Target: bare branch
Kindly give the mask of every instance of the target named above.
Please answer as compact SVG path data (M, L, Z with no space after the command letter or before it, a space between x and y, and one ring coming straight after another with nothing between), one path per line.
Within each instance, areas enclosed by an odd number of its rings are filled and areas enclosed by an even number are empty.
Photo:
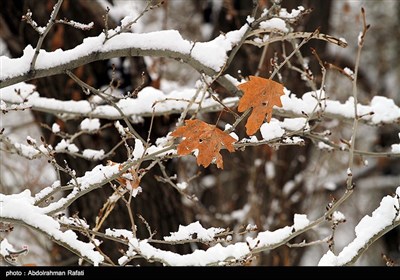
M353 169L354 161L354 153L356 141L358 125L359 121L358 104L358 92L357 81L361 55L361 51L364 43L364 38L369 26L366 25L365 12L362 7L363 29L359 39L355 65L354 78L352 82L353 88L352 90L354 102L354 118L352 130L352 136L350 140L349 160L348 167L348 172L347 170L348 178L346 184L348 189L353 188L352 174L351 171Z
M39 33L39 39L35 49L35 53L31 62L30 67L30 72L34 71L35 69L35 64L39 54L39 52L41 48L45 38L52 27L55 23L55 19L61 7L63 0L58 0L58 1L54 7L49 20L46 26L44 31Z
M329 35L317 32L292 32L294 33L285 34L279 35L281 34L274 34L274 36L264 41L266 42L259 43L252 40L246 40L245 43L257 46L258 47L262 47L267 45L271 43L283 41L290 41L294 39L306 39L308 40L313 39L322 40L339 46L344 48L347 47L347 43L341 39L339 39ZM265 33L269 33L271 30L256 29L248 34L248 38L252 36L259 36Z

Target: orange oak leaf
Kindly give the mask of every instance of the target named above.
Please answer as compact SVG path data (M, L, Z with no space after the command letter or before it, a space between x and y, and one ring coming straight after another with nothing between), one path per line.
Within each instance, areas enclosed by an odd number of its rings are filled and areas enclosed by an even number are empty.
M253 108L251 114L248 119L246 125L246 132L249 136L255 134L261 126L266 116L268 123L271 119L273 106L283 107L279 96L285 95L283 91L284 87L283 85L272 80L254 76L250 76L250 80L237 86L245 93L239 101L238 106L238 112L243 112L250 108Z
M233 144L236 140L228 134L219 129L214 125L208 124L200 120L195 119L195 120L185 120L185 126L179 127L171 133L171 136L178 137L185 137L185 139L178 145L177 150L178 155L187 155L197 149L198 151L197 160L197 164L206 167L215 159L216 161L217 167L223 169L223 160L220 151L223 145L228 151L232 152L235 150Z

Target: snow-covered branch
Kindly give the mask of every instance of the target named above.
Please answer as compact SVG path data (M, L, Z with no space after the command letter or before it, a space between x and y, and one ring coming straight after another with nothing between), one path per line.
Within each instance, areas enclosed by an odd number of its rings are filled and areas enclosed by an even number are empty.
M70 250L95 265L99 265L104 261L104 257L98 252L94 250L95 245L78 240L78 236L72 230L62 231L60 225L56 220L44 213L43 209L34 205L34 200L29 190L26 190L21 193L13 195L6 195L0 194L0 221L21 224L40 232L62 246Z
M332 251L328 251L319 261L319 265L324 266L339 266L352 264L367 250L369 246L389 231L400 225L400 216L399 212L400 206L400 187L399 185L394 196L387 195L381 200L380 205L372 214L372 216L365 216L358 224L355 228L355 239L349 244L336 256Z
M228 235L224 238L216 238L220 241L206 250L196 250L190 254L182 255L168 251L161 250L151 245L151 240L139 240L133 236L130 231L118 229L107 229L106 234L112 237L119 237L128 240L129 247L124 256L119 259L119 265L126 264L131 258L140 256L150 261L157 261L169 266L204 266L209 265L214 266L238 264L244 262L255 254L265 251L269 251L285 244L297 236L315 227L323 222L335 212L337 208L349 198L353 191L348 189L342 197L329 208L321 217L313 221L309 221L306 215L294 214L294 224L272 231L267 230L258 233L256 237L247 237L245 242L236 242L227 246L223 246L220 242L230 242L232 237ZM178 231L163 239L173 242L185 240L189 242L193 239L207 240L210 241L225 230L221 228L215 228L205 229L198 222L185 226L181 226Z
M237 242L230 245L224 246L219 243L205 250L196 250L190 254L182 255L156 248L150 244L148 240L139 240L133 237L130 232L123 230L106 230L106 234L116 237L123 237L129 240L129 247L124 257L120 258L119 263L122 264L130 257L138 255L150 261L157 261L170 266L190 266L227 265L242 262L251 257L252 253L267 250L285 241L296 231L301 230L310 223L305 215L295 215L294 220L294 224L274 231L266 231L258 233L255 238L248 237L246 242ZM183 238L192 238L193 234L209 240L213 239L215 234L225 230L223 229L204 229L198 222L185 227L181 227L179 231L166 238L167 239L181 240Z
M64 73L69 70L100 60L109 59L116 57L137 56L153 56L171 58L188 64L201 73L212 76L218 73L225 64L227 57L227 52L242 38L243 34L246 30L246 25L242 29L229 32L225 35L221 35L210 42L191 42L183 39L179 32L174 30L170 30L139 34L127 33L122 33L104 42L105 36L103 33L96 37L92 37L84 39L83 43L72 49L64 51L60 49L52 52L41 50L37 58L34 69L30 70L29 63L35 55L35 51L31 46L27 46L24 50L23 56L19 58L9 58L4 56L0 57L0 63L2 66L2 70L0 74L0 88L37 78L45 77Z
M22 83L2 89L1 100L5 103L28 107L34 110L53 114L62 119L80 118L86 117L115 120L122 119L121 114L113 106L93 103L85 100L75 101L71 100L65 101L41 97L33 85ZM181 113L187 106L190 100L196 93L197 89L189 89L173 91L167 94L157 89L150 87L146 87L138 93L137 98L124 98L116 102L121 111L134 122L140 122L143 117L150 117L154 114L160 115ZM353 98L351 97L344 103L334 100L325 100L323 109L319 108L315 113L315 107L319 104L317 96L320 93L310 92L304 93L301 99L287 89L282 99L283 108L275 107L273 112L279 116L291 118L303 118L310 114L314 115L310 120L323 116L329 119L354 120L354 113ZM393 100L383 96L374 96L369 105L358 104L359 122L371 125L379 125L400 123L400 109ZM196 112L201 105L202 112L217 112L224 108L221 103L228 108L237 106L238 97L228 97L218 102L208 94L205 98L198 97L189 108L189 112Z
M68 185L72 190L68 195L55 202L50 203L49 205L43 208L43 213L52 215L65 209L80 197L94 190L103 186L108 183L121 177L135 165L136 165L138 160L143 161L152 159L170 154L174 154L175 152L171 146L164 147L162 146L152 146L147 149L146 154L140 154L139 158L127 161L121 164L101 165L102 164L96 166L91 170L86 172L84 176L76 178L76 180L71 180ZM143 146L139 147L138 143L142 143L137 139L137 144L139 148L134 148L140 150L136 152L138 154L144 151ZM132 153L135 155L135 151Z

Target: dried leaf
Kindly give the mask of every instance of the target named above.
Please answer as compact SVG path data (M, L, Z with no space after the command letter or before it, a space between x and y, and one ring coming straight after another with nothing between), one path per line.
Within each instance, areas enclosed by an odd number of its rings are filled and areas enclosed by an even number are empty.
M185 120L185 126L179 127L173 132L172 131L171 136L178 137L186 137L178 146L177 151L179 155L187 155L197 149L198 149L197 164L206 167L215 159L216 161L217 167L223 169L223 160L219 150L224 146L228 151L232 152L235 150L233 144L236 140L228 134L219 129L215 125L211 125L197 119L195 120Z
M134 167L132 167L119 177L115 179L120 183L120 185L125 187L129 189L136 189L138 188L140 183L140 179ZM123 169L122 168L122 166L118 163L112 162L110 159L109 161L108 159L107 164L111 166L116 165L118 165L119 170Z
M261 126L266 116L268 123L271 119L273 106L283 107L279 96L284 95L283 89L283 85L272 80L254 76L250 76L250 81L239 85L238 88L242 90L244 94L240 100L238 106L238 111L243 112L250 108L253 108L251 114L248 119L246 125L246 132L249 136L255 134Z

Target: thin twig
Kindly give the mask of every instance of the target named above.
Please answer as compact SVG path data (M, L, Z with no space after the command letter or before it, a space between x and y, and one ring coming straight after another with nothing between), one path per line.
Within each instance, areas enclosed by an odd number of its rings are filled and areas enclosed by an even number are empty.
M329 236L325 238L320 240L310 241L312 242L306 242L304 239L302 242L298 243L286 243L285 245L289 247L290 248L299 248L312 246L326 243L330 238L330 236Z
M318 34L319 32L319 30L317 30L312 33L311 32L309 37L307 37L303 38L303 39L296 47L291 53L290 55L286 57L284 61L276 68L275 68L274 72L270 75L269 79L273 79L274 77L285 64L299 51L301 47L305 44L312 38L314 34Z
M158 4L154 5L152 5L152 1L151 0L147 0L147 2L146 6L138 16L134 19L130 21L126 24L122 26L117 27L116 31L113 35L109 36L108 37L109 29L108 32L107 31L106 36L103 43L124 32L125 32L129 31L133 24L137 23L140 18L144 16L144 14L153 9L156 8L160 7L163 3L165 1L160 1ZM108 12L106 14L108 17Z
M30 72L34 71L36 61L45 38L52 27L55 23L55 19L61 7L63 0L58 0L52 11L51 16L45 28L44 32L40 34L38 42L36 46L34 55L30 65Z
M359 118L358 111L358 99L357 97L358 93L357 80L362 48L364 44L364 38L367 31L369 27L366 23L365 12L363 7L361 11L363 22L363 30L360 36L358 44L358 48L356 57L354 73L354 78L352 82L353 88L352 90L354 102L353 101L354 107L354 118L352 130L352 136L350 140L349 161L348 166L346 186L348 190L349 189L353 188L352 173L354 162L354 155L358 125Z
M269 44L276 42L286 41L290 41L294 39L308 39L306 40L315 39L326 41L334 44L344 48L347 47L347 43L335 37L325 34L317 32L295 32L287 34L279 35L276 34L272 37L267 39L265 42L259 43L252 40L245 40L244 43L254 45L258 47L262 47ZM259 36L265 33L269 33L271 30L257 29L247 34L248 38L252 36Z
M347 146L339 145L334 143L328 139L325 138L310 132L305 132L302 136L315 140L320 141L328 145L334 149L338 151L345 152L349 152L350 148ZM354 149L353 152L354 155L357 155L371 157L388 157L395 158L400 157L400 154L396 153L388 152L376 152L366 151Z
M121 116L122 119L128 127L131 133L145 145L147 143L146 142L134 128L128 118L115 102L112 101L108 98L100 91L92 87L86 83L84 82L71 72L71 71L67 70L66 72L68 76L69 76L82 87L97 95L106 101L118 111Z

